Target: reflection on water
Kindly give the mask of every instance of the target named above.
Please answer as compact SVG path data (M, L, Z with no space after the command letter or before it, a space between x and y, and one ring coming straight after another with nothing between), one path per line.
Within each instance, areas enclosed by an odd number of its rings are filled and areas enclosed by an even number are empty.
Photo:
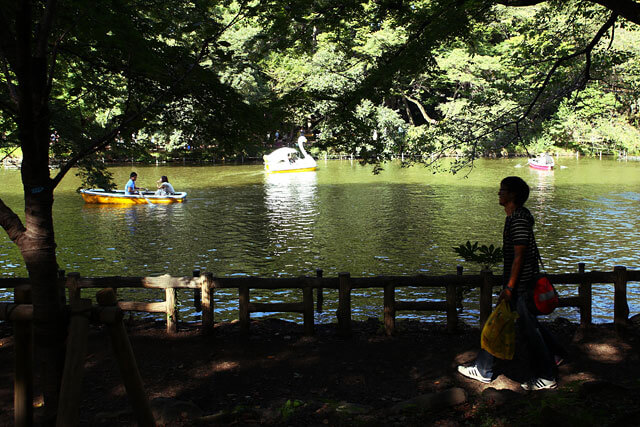
M317 179L316 172L300 172L298 173L278 173L265 175L265 205L267 210L266 214L269 222L268 229L268 236L271 246L275 248L273 255L278 256L285 252L295 251L299 249L304 250L304 245L310 245L314 236L315 224L318 213L318 206L316 197L317 189Z
M433 274L451 274L461 262L451 248L469 240L500 245L504 212L497 203L498 182L507 175L521 175L533 189L528 204L536 219L536 236L549 272L575 272L579 262L585 262L588 270L611 270L617 264L637 269L640 252L638 204L640 200L640 163L560 158L554 171L537 171L526 166L522 159L477 161L477 167L468 177L437 174L420 167L406 168L390 166L377 176L370 169L348 161L324 161L316 172L277 174L265 174L261 166L136 167L141 185L151 187L159 175L168 175L176 188L190 193L185 204L117 206L84 204L76 192L79 182L71 172L56 191L54 208L58 261L62 269L88 276L128 275L133 276L168 274L187 277L194 270L208 271L220 276L294 277L315 275L316 268L323 268L325 277L335 277L342 270L356 276ZM354 318L382 317L382 290L358 290L353 293ZM20 215L24 210L19 171L0 171L0 197ZM0 275L26 277L21 255L5 234L0 234ZM594 289L594 320L610 320L613 302L611 286L599 285ZM237 291L224 290L216 293L216 319L233 320L237 312ZM397 299L444 299L438 289L399 289ZM286 301L300 300L300 291L252 292L252 299ZM317 316L319 322L335 321L337 291L325 290L325 312ZM182 315L188 320L196 319L190 291L179 291ZM462 318L469 323L477 322L477 293L470 293ZM162 293L123 289L121 298L161 299ZM628 286L632 314L640 310L640 292L636 283ZM117 182L124 185L132 169L128 167L109 168ZM402 313L398 316L444 321L443 313ZM576 320L576 309L558 309L558 314ZM464 272L476 272L479 267L467 264ZM0 291L0 299L10 299L10 293Z

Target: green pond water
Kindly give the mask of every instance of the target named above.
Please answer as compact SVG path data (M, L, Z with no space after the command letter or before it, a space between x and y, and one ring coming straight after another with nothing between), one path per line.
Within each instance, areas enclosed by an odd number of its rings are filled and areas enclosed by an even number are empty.
M85 204L75 190L81 184L72 170L55 192L54 217L60 269L86 276L128 275L132 276L169 274L188 277L195 268L222 276L293 277L303 275L313 276L317 268L323 269L325 277L337 276L338 272L350 272L352 276L439 274L452 274L462 262L451 248L468 241L500 245L505 211L497 204L499 180L512 174L524 178L533 189L528 205L536 219L537 238L548 272L577 272L578 262L585 262L587 270L611 270L616 264L639 269L640 243L638 238L640 195L640 162L590 159L559 158L555 172L528 169L525 159L479 160L472 172L455 175L444 173L436 174L423 167L402 168L391 163L380 175L373 175L370 168L348 160L320 161L318 172L265 175L261 165L205 166L122 166L109 168L122 189L132 169L138 173L138 185L153 188L160 175L167 175L177 191L188 191L187 203L175 205L110 206ZM0 277L27 277L21 256L4 232L0 236ZM24 209L19 171L0 169L0 197L21 216ZM382 317L382 290L359 290L353 293L354 318ZM613 303L612 286L596 285L594 289L594 321L611 321ZM225 291L216 293L216 320L237 319L237 292ZM276 302L299 300L299 291L252 292L252 300ZM325 311L316 315L318 322L335 322L337 292L325 289ZM399 291L397 298L444 299L439 290L411 288ZM467 323L477 323L477 293L470 293L461 316ZM192 308L191 292L180 291L182 320L196 320L198 315ZM119 298L154 300L163 297L152 290L121 290ZM640 310L640 291L636 282L628 284L631 314ZM444 313L401 313L398 318L417 318L427 321L445 321ZM577 320L577 309L560 309L554 315ZM0 289L0 300L12 299L11 291ZM477 272L479 267L465 263L465 272ZM301 320L297 315L279 314L275 316ZM575 294L577 289L561 289L564 295Z

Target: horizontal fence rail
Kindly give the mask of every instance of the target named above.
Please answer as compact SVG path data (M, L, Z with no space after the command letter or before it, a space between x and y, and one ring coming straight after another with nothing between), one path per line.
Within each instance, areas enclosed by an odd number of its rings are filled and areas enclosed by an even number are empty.
M314 299L313 288L317 290L317 310L322 311L323 289L338 290L338 307L336 314L339 334L348 336L351 332L351 294L353 290L379 288L384 291L384 301L382 309L386 333L390 335L394 333L396 313L400 311L434 311L446 313L447 330L453 333L458 327L458 309L462 300L462 289L480 289L480 325L484 324L492 309L494 288L501 286L501 276L495 276L489 271L483 271L479 274L463 274L463 269L459 266L456 274L436 275L351 277L349 273L341 273L336 277L323 277L322 270L318 269L315 277L277 278L247 277L216 277L211 273L202 274L197 270L190 276L177 277L168 275L153 277L112 276L108 277L83 277L76 273L65 274L61 272L58 283L68 289L70 304L81 299L81 289L130 288L161 289L165 290L165 300L158 302L119 301L118 306L121 310L166 314L168 333L176 332L178 324L177 289L194 289L194 307L202 313L203 334L211 332L214 322L214 306L215 292L219 289L238 289L239 319L242 331L248 332L252 312L281 312L302 313L304 320L304 330L306 334L314 334ZM557 285L577 285L578 296L560 297L560 307L575 307L579 309L580 324L587 325L592 323L592 284L614 284L614 322L617 328L622 328L626 325L629 313L626 288L629 281L640 281L640 270L628 270L624 267L616 267L610 272L596 271L584 272L584 263L579 263L578 273L548 274L550 281ZM277 289L302 289L302 300L298 302L279 303L251 302L251 290L272 290ZM395 300L396 289L410 287L444 288L446 292L446 301L429 301ZM32 308L3 303L0 306L0 320L24 319L32 314ZM0 288L19 288L29 284L29 280L22 278L0 279Z

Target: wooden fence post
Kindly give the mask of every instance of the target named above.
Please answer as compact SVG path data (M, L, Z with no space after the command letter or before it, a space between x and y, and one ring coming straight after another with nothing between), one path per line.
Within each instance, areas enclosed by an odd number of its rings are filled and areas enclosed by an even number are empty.
M457 286L453 283L449 283L446 285L447 323L447 332L452 333L456 331L457 329L458 318L457 313Z
M395 318L396 314L395 301L395 284L391 283L387 283L384 287L384 316L385 332L387 336L393 335L395 331Z
M14 425L21 427L33 426L33 338L32 321L16 321L14 323L15 368L14 383ZM17 304L31 304L30 285L16 287L14 291L14 302Z
M317 288L317 312L320 313L323 311L323 289L320 285ZM323 275L323 270L321 269L316 269L316 276L318 279L322 279Z
M66 299L66 286L65 270L59 269L58 272L58 282L57 284L59 289L60 295L60 300L63 307L67 304Z
M165 296L167 327L167 333L172 334L177 332L178 313L177 304L177 292L175 288L165 288Z
M198 289L194 289L194 309L197 311L202 311L202 301L201 294L202 288ZM195 279L196 278L200 277L200 270L193 270L192 275Z
M351 296L350 273L346 273L339 273L339 299L337 316L338 318L338 334L342 336L351 336Z
M614 291L614 322L617 333L623 333L626 329L628 320L629 310L627 299L627 272L626 267L620 266L616 266L614 269L615 276Z
M76 301L79 301L81 298L81 289L79 285L80 279L80 273L69 273L66 280L66 284L69 294L69 303L72 304Z
M205 278L201 285L201 298L202 320L202 334L208 334L213 332L214 320L214 301L212 295L215 290L214 286L215 280L212 273L206 273Z
M305 335L310 336L314 334L314 315L313 292L313 287L309 286L305 286L302 290L303 291L304 321L304 331Z
M481 276L482 280L480 288L480 328L482 328L490 315L492 310L492 289L493 285L492 274L491 270L481 270Z
M585 263L579 263L578 266L579 272L583 277L579 285L578 292L580 303L580 323L581 327L586 327L591 325L592 321L592 284L584 275L585 273Z
M135 357L122 320L122 312L118 311L118 315L114 322L108 323L107 326L116 360L118 364L125 387L130 400L137 423L141 426L155 426L155 422L137 365ZM95 296L100 306L107 307L116 306L117 302L114 290L109 288L100 290Z
M82 387L84 372L84 365L87 352L89 328L89 323L91 312L91 299L81 299L74 302L71 308L71 315L63 375L61 385L56 425L61 427L68 426L74 426L79 424L79 410L82 399Z
M249 334L250 320L249 304L250 300L250 292L249 287L243 286L238 289L239 293L239 317L241 332L244 334Z

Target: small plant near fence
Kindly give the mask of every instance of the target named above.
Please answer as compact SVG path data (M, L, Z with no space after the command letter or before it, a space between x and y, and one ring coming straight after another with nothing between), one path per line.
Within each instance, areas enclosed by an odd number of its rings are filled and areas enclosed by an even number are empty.
M474 263L480 265L483 270L491 270L503 262L503 252L502 247L491 245L479 245L479 242L472 243L468 240L466 243L452 249L467 262ZM460 287L457 291L457 303L461 312L463 307L462 303L464 296L464 294L470 292L470 287Z
M493 245L488 246L486 245L479 246L477 241L473 244L469 241L464 244L452 249L466 261L478 264L485 270L491 270L503 261L503 251L501 247L496 247Z

